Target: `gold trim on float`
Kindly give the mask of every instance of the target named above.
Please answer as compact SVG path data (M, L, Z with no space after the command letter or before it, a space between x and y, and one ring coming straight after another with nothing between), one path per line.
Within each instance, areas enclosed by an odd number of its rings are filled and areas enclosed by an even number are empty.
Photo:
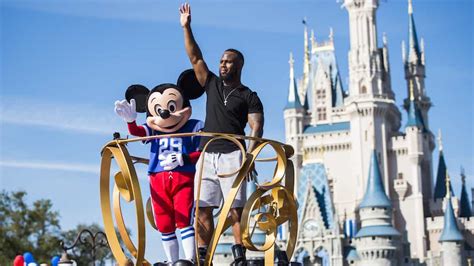
M294 194L294 167L292 161L288 159L293 156L294 150L291 146L272 140L228 134L199 132L144 137L128 139L118 139L111 141L105 145L101 152L102 156L100 178L100 199L105 232L112 252L119 265L126 265L128 259L120 243L118 235L127 251L134 257L136 265L152 266L145 258L145 212L149 223L156 230L156 226L153 216L151 198L148 199L144 208L141 192L134 164L138 163L149 164L149 159L132 156L128 153L126 143L145 141L169 137L180 137L203 136L212 138L205 146L201 155L201 161L206 155L206 149L211 142L220 139L225 139L237 145L242 154L242 164L236 171L219 175L220 179L238 174L232 187L218 213L218 221L208 249L204 265L210 266L220 237L231 225L231 220L229 214L232 204L240 187L246 184L245 179L255 162L264 162L277 161L272 180L257 185L257 189L249 198L244 207L241 219L242 242L248 250L264 252L266 266L273 265L274 261L275 242L277 237L277 228L287 222L289 235L287 242L286 253L290 260L295 248L298 228L296 200ZM137 235L136 246L127 232L121 209L121 200L135 205L135 216L137 227L134 231ZM251 241L256 227L265 234L265 243L259 247ZM243 144L238 140L253 140L260 144L250 153L246 153ZM271 147L276 153L276 157L266 158L257 158L265 146ZM114 174L112 195L110 189L111 164L113 158L116 162L120 171ZM196 170L199 174L196 190L197 199L200 198L203 164ZM196 200L195 217L199 208L199 200ZM199 225L196 218L194 225L197 233ZM199 255L196 248L197 265L199 265ZM110 201L112 197L113 211Z

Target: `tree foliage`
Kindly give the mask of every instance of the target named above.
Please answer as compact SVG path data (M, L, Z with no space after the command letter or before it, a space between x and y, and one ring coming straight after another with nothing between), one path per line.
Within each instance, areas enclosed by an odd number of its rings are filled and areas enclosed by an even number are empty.
M30 208L25 201L26 192L22 191L12 192L1 191L0 194L0 265L10 265L16 255L22 254L27 251L31 252L37 261L50 261L50 254L60 254L60 247L58 244L60 237L59 212L52 210L52 204L50 200L46 199L41 199L34 202Z
M54 255L61 255L62 251L60 241L64 241L64 244L68 247L74 244L76 238L82 230L87 229L94 235L99 231L103 231L102 227L97 224L86 225L82 224L71 230L65 231L61 231L59 220L60 216L58 212L53 210L51 201L48 199L42 199L35 201L29 206L26 201L26 192L22 191L8 192L4 190L0 192L0 265L11 265L15 257L26 252L31 252L38 263L49 263ZM93 255L91 249L91 237L87 234L83 234L82 240L87 244L78 243L73 249L67 251L70 259L74 259L78 265L93 265ZM96 247L95 258L99 265L105 265L105 261L112 258L109 247Z

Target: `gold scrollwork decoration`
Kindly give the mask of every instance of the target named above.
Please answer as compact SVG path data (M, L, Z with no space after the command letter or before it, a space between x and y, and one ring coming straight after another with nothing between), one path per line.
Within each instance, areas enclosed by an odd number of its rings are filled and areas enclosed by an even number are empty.
M241 228L243 243L248 250L265 252L265 265L273 265L273 255L278 227L288 222L289 235L286 249L287 255L291 258L295 248L298 226L294 193L294 167L290 157L295 153L291 146L272 140L227 134L200 132L196 133L183 133L127 139L117 139L106 144L102 151L102 155L100 179L100 198L105 232L113 254L119 265L125 265L128 259L120 246L119 235L125 247L135 259L137 265L152 265L145 258L145 211L148 221L155 230L156 228L149 198L144 209L140 187L135 169L134 163L140 163L149 164L147 159L131 156L128 152L126 144L132 142L136 142L168 137L182 137L199 136L212 137L204 148L201 157L205 156L208 145L213 141L220 139L224 139L234 143L238 146L242 154L242 165L234 172L218 175L222 178L236 175L235 181L218 214L218 221L211 240L205 260L205 265L210 265L220 237L232 223L229 217L230 208L240 186L245 185L245 179L255 162L264 162L277 161L272 179L257 185L257 189L249 198L244 208L241 221ZM135 245L127 232L121 209L121 199L128 203L134 203L136 223L137 245ZM252 236L256 227L265 233L265 243L261 246L255 245L252 241ZM111 197L110 185L111 163L114 158L120 170L114 175L113 193ZM253 140L260 144L250 153L246 153L245 149L240 140ZM257 158L265 146L269 146L275 151L276 156L272 158ZM202 176L203 164L201 164L198 177L196 208L198 211ZM197 232L199 226L196 220L195 227ZM113 210L110 201L112 197L113 203ZM118 235L115 230L115 224L118 230Z

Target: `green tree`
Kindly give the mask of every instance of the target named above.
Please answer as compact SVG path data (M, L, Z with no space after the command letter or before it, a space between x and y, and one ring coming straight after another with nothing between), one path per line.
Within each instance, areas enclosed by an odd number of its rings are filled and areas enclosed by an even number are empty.
M52 204L50 200L46 199L41 199L34 202L30 208L25 201L26 192L22 191L12 192L3 191L0 192L0 265L11 265L16 255L22 254L27 251L31 252L38 262L49 262L52 254L60 254L60 246L58 245L60 238L59 213L52 210Z
M98 232L104 232L103 228L99 225L94 223L89 225L80 224L74 229L62 232L59 223L59 213L52 210L52 202L48 199L41 199L34 202L29 207L26 201L26 191L8 192L3 189L0 193L0 265L11 265L15 257L26 252L31 252L38 263L49 262L53 256L60 255L63 251L59 241L63 241L66 247L71 247L82 230L87 229L94 235ZM94 255L92 252L92 240L90 234L84 233L81 238L81 241L87 244L78 243L74 248L68 251L68 255L70 259L74 259L78 265L105 265L106 260L113 260L112 254L108 246L104 247L97 247ZM96 243L105 239L99 235L96 240ZM127 257L132 256L126 252ZM95 257L96 264L93 263ZM130 229L127 230L130 235Z

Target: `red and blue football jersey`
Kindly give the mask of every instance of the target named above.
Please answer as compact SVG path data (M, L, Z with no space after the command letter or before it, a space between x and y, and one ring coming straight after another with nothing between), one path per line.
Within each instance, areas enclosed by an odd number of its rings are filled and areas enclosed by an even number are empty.
M179 153L186 155L198 151L200 140L200 136L194 136L192 137L173 137L154 139L147 142L151 142L150 159L148 170L149 173L157 173L165 171L160 164L159 155L164 153L173 152ZM204 127L204 123L200 120L190 119L182 128L174 133L183 133L198 132ZM196 172L195 165L188 160L184 160L184 165L177 167L171 171L190 172ZM145 124L143 126L146 130L147 136L164 135L169 133L158 132L152 129Z

